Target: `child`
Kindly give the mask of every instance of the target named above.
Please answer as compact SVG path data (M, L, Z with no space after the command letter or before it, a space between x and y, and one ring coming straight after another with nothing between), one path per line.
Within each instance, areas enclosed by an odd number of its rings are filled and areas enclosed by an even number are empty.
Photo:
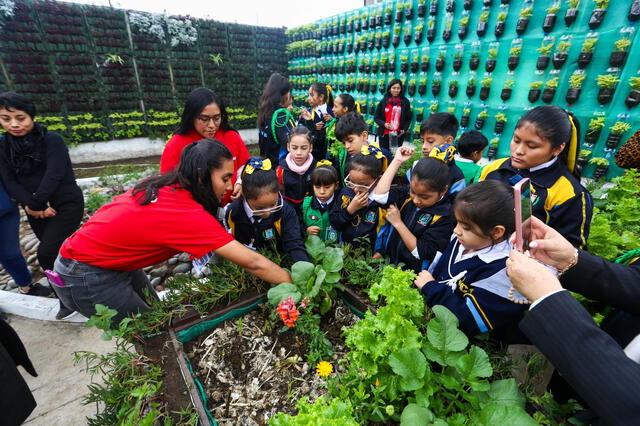
M326 158L327 149L326 134L326 122L329 122L334 116L332 108L333 102L332 87L323 83L315 82L309 88L308 95L308 102L311 107L311 111L304 109L300 118L300 123L310 130L314 148L313 155L317 161Z
M511 288L511 283L506 274L505 262L512 248L508 240L515 228L513 189L502 182L489 181L474 184L457 194L454 203L454 212L457 223L449 244L443 254L434 260L432 271L422 271L414 282L424 296L428 306L443 305L452 311L458 318L461 330L470 336L511 325L518 322L527 308L521 301L525 299Z
M492 179L511 184L523 177L530 177L532 189L533 215L540 219L560 233L576 247L585 247L588 236L593 207L591 195L580 183L579 174L574 169L579 148L579 122L572 114L557 106L541 106L528 111L517 123L510 146L510 157L493 161L482 169L479 181Z
M328 160L324 160L318 163L312 174L312 182L314 195L306 197L302 205L302 219L307 235L318 235L322 240L333 244L339 240L339 234L331 225L329 221L329 214L336 199L340 194L335 192L339 184L338 173Z
M360 106L351 95L345 93L339 95L334 99L333 110L335 117L328 122L326 126L327 144L328 148L327 153L327 159L333 159L338 163L346 164L346 158L348 154L340 142L335 135L335 127L338 120L342 117L351 112L355 112L360 115Z
M370 247L374 249L378 232L385 222L385 211L380 204L371 199L373 189L383 172L383 163L384 155L376 144L362 145L361 153L354 155L349 164L349 171L345 179L346 188L341 192L340 199L335 202L330 214L330 223L337 231L341 232L343 242L351 243L357 246L361 243L354 241L358 238L365 237Z
M291 132L287 146L288 154L280 163L276 171L276 173L282 194L287 203L293 207L297 215L299 215L302 203L305 197L312 193L311 175L315 167L314 159L311 153L313 148L310 132L305 126L297 126Z
M388 207L386 219L393 227L387 242L379 245L382 249L379 254L386 255L393 264L403 263L418 273L430 264L437 252L443 252L449 242L451 234L455 226L455 220L451 215L451 198L448 193L449 167L443 162L435 158L424 157L419 160L414 167L410 184L391 188L391 182L399 167L413 155L413 147L400 147L396 152L395 157L376 186L374 200Z
M466 185L470 185L482 167L476 164L482 157L483 152L488 144L488 140L482 133L476 130L469 130L461 135L457 143L457 150L458 154L455 158L455 162L464 174Z
M310 261L302 240L298 219L293 209L284 201L282 195L278 192L279 187L276 175L268 159L252 158L245 166L242 177L242 196L228 205L224 215L224 224L237 241L253 249L261 249L273 241L279 251L290 255L293 261Z

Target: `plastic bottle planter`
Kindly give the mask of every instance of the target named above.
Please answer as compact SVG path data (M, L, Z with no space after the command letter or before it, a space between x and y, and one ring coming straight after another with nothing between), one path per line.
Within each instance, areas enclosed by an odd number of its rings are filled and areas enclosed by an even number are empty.
M508 59L508 66L509 70L513 71L514 70L518 67L520 59L519 55L510 55Z
M478 37L482 37L486 34L488 23L485 21L480 20L477 24L476 31Z
M545 70L548 66L550 61L550 57L547 55L542 55L537 58L536 67L539 70Z
M623 66L626 61L627 55L627 51L621 50L617 50L612 52L611 53L609 63L612 67L617 67L619 68Z
M600 137L602 129L601 128L598 128L594 129L588 129L585 135L584 139L586 143L593 145L597 142Z
M392 44L395 47L399 46L400 38L399 34L395 34L393 35Z
M410 21L412 19L413 15L413 8L410 6L408 7L407 8L405 4L405 17L407 21Z
M607 149L614 149L619 145L622 135L618 133L615 133L611 132L607 137L605 145Z
M470 119L469 115L462 115L461 118L460 122L460 126L463 128L467 128L469 124Z
M437 97L441 90L441 82L438 80L434 80L432 83L432 85L431 90L434 97Z
M416 112L416 122L422 122L424 115L424 113L421 107L420 110Z
M494 32L494 35L497 37L495 38L500 38L503 34L505 30L505 21L497 21L496 24Z
M554 69L559 69L563 66L566 61L569 55L565 52L555 52L553 56L553 63Z
M480 99L484 101L485 100L489 97L490 93L490 85L484 85L480 88L480 92L479 95Z
M546 33L550 33L553 29L555 25L557 19L557 15L555 14L547 14L544 19L542 27L545 34Z
M590 29L595 29L599 27L604 19L604 18L606 14L606 9L598 8L597 8L593 10L591 15L589 19L588 25Z
M377 27L381 27L383 22L383 19L382 14L378 13L380 14L376 14L375 20L376 26Z
M423 31L421 30L416 30L416 32L414 34L414 40L417 46L418 45L422 42L423 35Z
M445 65L445 59L443 56L439 56L436 60L435 67L437 71L441 71L444 69Z
M428 57L425 61L424 57L420 64L420 67L421 71L425 72L428 71L430 63Z
M556 92L556 88L548 87L543 90L542 94L542 98L543 102L547 103L551 103L552 102Z
M493 1L494 0L483 0L483 6L487 6L487 7L492 5Z
M422 3L419 4L417 10L417 15L419 18L423 18L425 16L426 12L426 6L423 1Z
M388 49L390 45L390 34L386 33L387 34L383 34L382 39L382 46L386 49Z
M461 57L459 56L455 56L452 65L454 71L458 71L462 68L462 64L463 62Z
M577 102L580 96L581 92L581 88L577 87L579 88L569 88L566 95L565 99L568 105L572 105Z
M401 8L398 8L395 13L395 21L396 23L400 23L402 20L403 12Z
M464 0L463 3L463 9L466 10L471 10L473 6L473 0Z
M629 11L628 16L629 21L634 22L640 19L640 0L634 0L630 7Z
M509 100L512 94L512 88L508 87L506 87L501 90L501 94L500 96L502 100L506 102L507 101Z
M595 169L593 175L594 180L598 181L607 174L608 169L608 165L604 165L598 164Z
M600 105L605 105L609 103L612 99L615 91L615 87L601 87L599 90L597 98Z
M411 32L406 32L403 37L405 45L407 45L407 46L411 44L412 38Z
M410 65L411 72L414 73L418 72L419 66L419 64L417 60L416 61L412 61Z
M451 28L447 25L445 23L445 28L443 31L442 36L443 40L448 42L451 38L452 33Z
M400 67L402 73L403 72L407 72L408 68L408 62L407 64L406 60L402 60Z
M408 92L409 96L414 96L416 92L416 85L415 81L411 82L410 80L408 87Z
M378 86L378 89L379 93L384 94L386 93L386 85L384 83L380 83Z
M496 146L498 145L491 144L487 152L487 156L489 160L493 160L496 156L498 147Z
M435 38L436 34L436 30L435 27L430 27L427 29L427 33L426 37L429 42L433 42Z
M352 20L349 20L346 25L346 32L348 33L352 33L354 28L353 29L354 24Z
M542 91L538 88L531 88L528 93L528 99L530 103L535 103L540 97Z
M580 52L579 56L577 61L579 69L584 69L591 61L593 56L593 52Z
M519 18L516 24L516 32L518 35L522 35L526 30L528 26L529 22L529 18L527 17L522 17L520 18Z
M431 0L429 8L429 15L434 16L436 16L438 11L438 0Z
M455 0L446 0L445 8L446 12L451 13L453 13L455 10Z
M480 60L479 56L472 54L469 61L469 68L472 70L477 70L479 66Z
M368 24L368 20L366 16L366 14L361 20L361 26L362 30L368 30L369 26Z
M448 91L449 97L454 98L457 96L458 92L458 87L457 82L453 82L451 83L450 83Z
M567 8L564 18L565 24L568 28L570 26L576 21L578 13L578 8L570 8L568 10Z
M629 108L631 108L637 106L640 102L640 90L632 89L629 93L626 99L625 100L625 105Z
M473 97L476 91L476 86L475 82L469 82L467 85L466 90L466 94L468 98L469 98Z
M486 118L486 117L479 114L475 121L474 126L476 130L481 130L484 126Z
M357 32L361 31L361 23L359 18L356 18L355 22L354 20L354 26L355 32Z
M486 63L485 64L485 68L486 72L493 72L496 66L496 60L494 59L487 59Z
M425 82L421 82L418 86L418 93L421 95L425 95L427 90L426 80ZM421 119L416 119L419 121L421 121Z
M506 121L506 117L504 117L500 118L496 117L496 122L494 126L494 132L498 134L500 134L504 132Z
M375 41L375 49L380 50L382 46L382 37L380 36L381 37L376 36Z

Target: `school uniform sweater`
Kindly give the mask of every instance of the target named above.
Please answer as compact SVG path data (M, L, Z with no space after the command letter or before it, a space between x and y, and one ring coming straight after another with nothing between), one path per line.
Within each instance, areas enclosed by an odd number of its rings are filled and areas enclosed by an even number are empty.
M279 108L269 115L269 119L259 128L259 138L258 142L260 150L260 156L271 160L272 164L278 164L280 160L286 156L287 152L286 146L288 141L289 135L295 125L295 121L290 111L285 108Z
M368 205L351 215L347 210L348 205L355 196L355 192L350 188L344 188L341 193L339 198L335 201L330 213L330 222L333 227L341 233L342 241L357 246L362 245L358 242L354 242L355 239L364 237L372 249L376 250L377 235L385 223L386 211L380 204L370 199Z
M303 232L310 226L318 226L320 229L318 236L324 241L331 243L339 241L340 233L334 229L329 220L330 212L335 202L340 199L340 191L336 190L333 197L326 203L322 203L314 196L309 196L304 199L302 206L301 219L304 227Z
M311 182L311 176L316 166L316 162L312 161L310 166L303 174L299 174L291 170L286 160L282 159L276 171L277 177L281 188L281 192L286 202L294 208L295 212L299 215L304 198L309 195L313 194L313 186Z
M228 205L224 215L224 223L226 228L239 242L252 249L261 249L274 242L277 250L290 256L294 262L301 261L310 261L301 236L299 222L294 210L286 202L280 211L275 212L265 219L254 220L247 215L244 198L241 197Z
M300 117L299 124L303 125L309 129L310 131L313 142L313 152L314 158L318 161L326 159L328 146L327 143L327 128L326 123L323 118L323 112L326 111L329 115L334 116L332 106L324 103L323 105L312 109L311 114L311 120L305 120ZM326 125L320 130L316 130L316 124L323 122Z
M464 248L454 235L444 253L435 260L432 272L434 280L427 283L421 290L428 306L443 305L453 312L459 320L461 330L471 336L517 323L528 306L510 301L507 294L512 284L506 274L505 263L512 246L506 241L467 255L463 255ZM522 300L523 296L514 290L514 296Z
M417 272L427 268L434 258L437 252L444 252L448 244L456 222L451 213L451 197L447 194L434 205L423 209L418 209L409 196L409 185L391 188L385 208L394 203L400 210L402 221L416 238L417 242L416 248L412 251L407 248L400 235L393 226L386 242L380 245L382 249L381 253L394 264L402 263Z
M593 203L591 195L569 171L563 163L557 158L544 165L530 170L517 169L512 166L509 158L504 158L492 162L485 166L480 175L479 181L490 179L498 180L512 185L522 178L529 178L532 185L532 201L533 215L543 221L561 234L576 247L585 248L588 237L593 210Z

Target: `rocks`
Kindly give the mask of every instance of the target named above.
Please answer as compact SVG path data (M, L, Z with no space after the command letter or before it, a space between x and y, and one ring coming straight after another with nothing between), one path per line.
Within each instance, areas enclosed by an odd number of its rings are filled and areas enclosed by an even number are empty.
M187 253L181 253L178 258L179 261L182 262L190 262L190 255Z
M29 264L31 264L37 260L37 254L33 254L28 257L27 262Z
M163 277L168 273L169 269L169 267L165 265L162 265L162 266L155 268L150 271L151 276L156 277Z
M150 282L151 286L155 288L155 287L161 283L162 279L161 277L155 277L157 278L153 278Z
M184 273L182 274L189 272L191 269L191 264L189 263L182 263L178 265L173 269L173 274L177 274Z
M11 279L6 283L6 287L12 289L16 289L17 287L17 285L13 279Z
M174 265L178 262L178 258L177 257L174 257L170 258L167 262L168 265Z
M28 252L38 245L39 245L39 242L35 237L27 242L24 247L24 250Z

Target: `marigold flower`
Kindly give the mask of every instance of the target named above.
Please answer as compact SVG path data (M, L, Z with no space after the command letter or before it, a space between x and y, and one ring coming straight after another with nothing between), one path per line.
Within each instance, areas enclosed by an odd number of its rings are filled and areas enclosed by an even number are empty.
M332 364L326 361L322 361L317 364L317 368L316 371L318 375L322 377L326 377L332 373L333 372L333 368Z

